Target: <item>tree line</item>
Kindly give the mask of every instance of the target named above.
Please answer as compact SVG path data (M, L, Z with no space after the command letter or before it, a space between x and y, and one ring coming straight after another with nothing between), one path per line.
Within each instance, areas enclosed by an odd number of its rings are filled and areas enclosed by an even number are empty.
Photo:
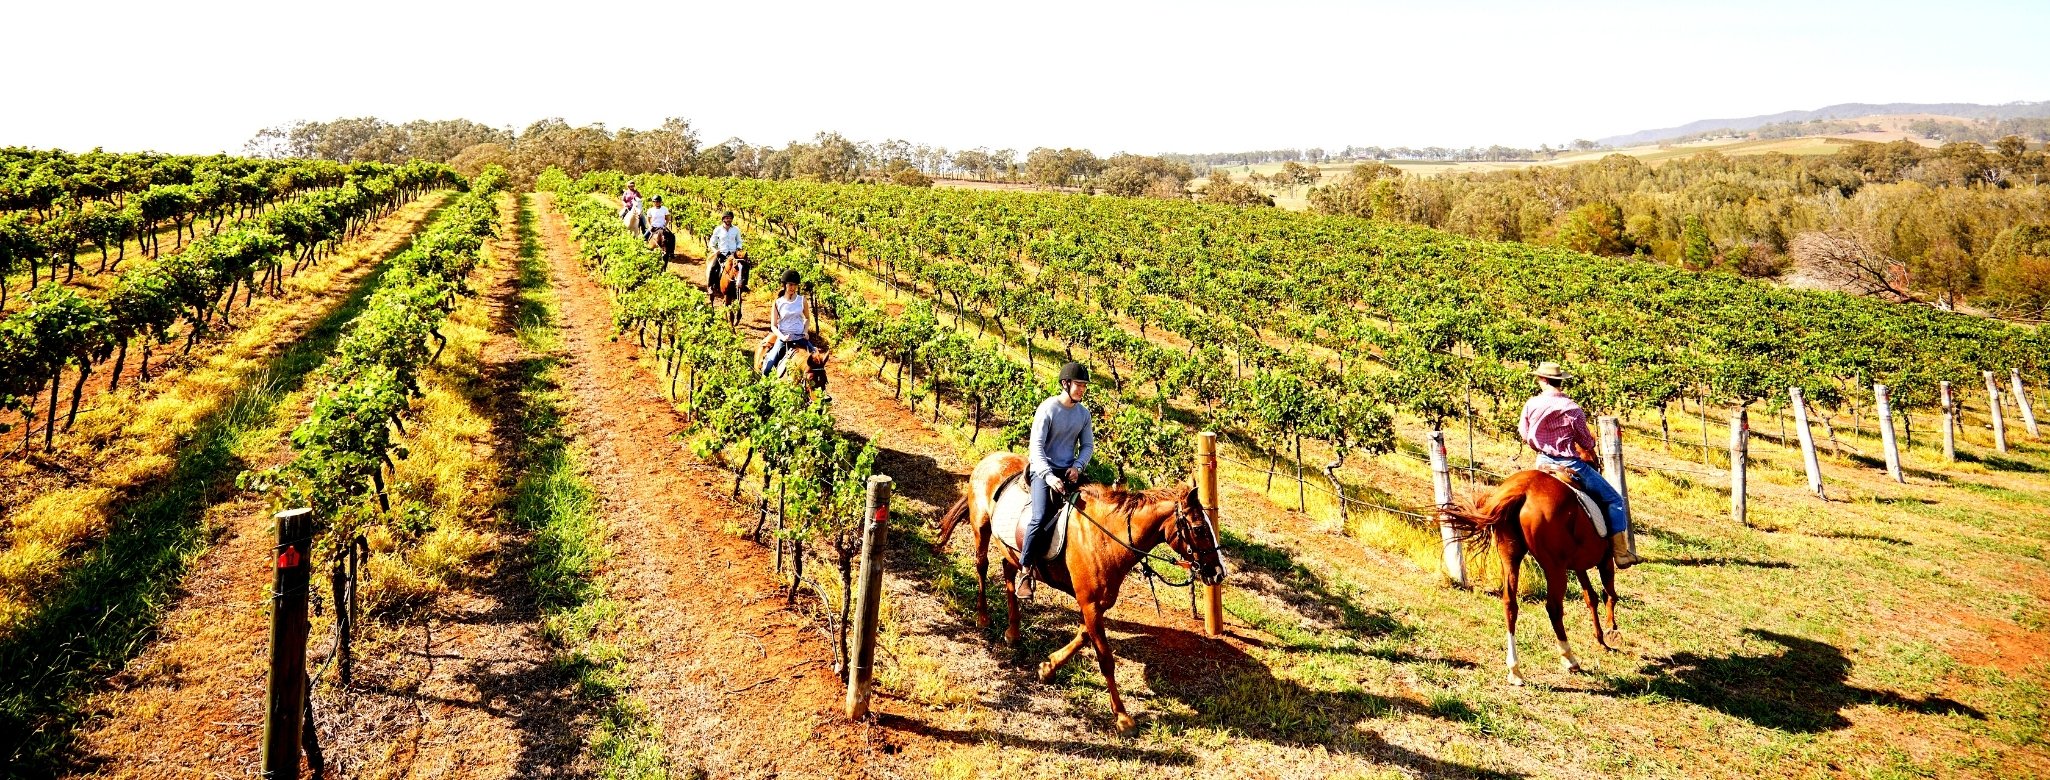
M1315 211L1423 224L1474 237L1553 245L1609 256L1635 256L1696 271L1782 279L1790 274L1831 287L1947 309L1970 308L2005 316L2043 320L2050 312L2050 155L2011 135L1988 148L1975 143L1955 143L1932 149L1910 142L1852 144L1833 155L1796 156L1774 153L1734 158L1712 151L1655 165L1618 153L1591 163L1421 177L1369 162L1308 195Z
M937 177L1024 183L1059 189L1072 188L1127 196L1186 197L1186 184L1198 175L1187 160L1120 153L1103 159L1084 149L1035 148L1027 152L982 147L960 150L897 139L874 142L856 141L830 131L781 146L757 145L735 138L707 145L687 118L670 118L654 129L611 129L602 124L574 126L559 118L542 119L521 130L497 129L469 120L414 121L401 124L365 117L289 124L260 130L244 147L249 156L268 158L312 158L351 162L400 162L416 159L445 164L470 176L493 164L505 167L514 183L530 183L551 166L575 176L594 171L845 182L888 182L910 186L930 186Z

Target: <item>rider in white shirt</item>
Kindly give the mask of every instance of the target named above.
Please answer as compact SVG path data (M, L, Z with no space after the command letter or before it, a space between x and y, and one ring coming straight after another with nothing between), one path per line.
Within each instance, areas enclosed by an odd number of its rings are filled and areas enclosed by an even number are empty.
M744 248L739 228L734 224L734 212L726 211L722 216L720 225L713 231L710 241L713 258L708 270L708 287L715 283L721 278L724 261L741 253ZM743 263L738 281L740 288L746 289L749 269Z
M670 212L663 204L663 200L659 195L650 199L651 206L644 211L643 215L647 225L647 232L652 233L655 229L667 229L667 218Z
M775 341L763 361L762 372L766 375L772 375L779 363L799 348L810 354L815 348L809 337L810 308L808 297L800 292L801 275L795 270L788 270L782 277L783 290L773 303L769 314L771 331L766 341Z

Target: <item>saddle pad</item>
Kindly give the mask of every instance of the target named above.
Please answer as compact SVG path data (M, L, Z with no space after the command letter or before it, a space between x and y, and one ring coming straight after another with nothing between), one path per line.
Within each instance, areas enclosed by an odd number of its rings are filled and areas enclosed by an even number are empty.
M1569 484L1568 486L1593 522L1594 528L1599 536L1606 538L1609 534L1604 511L1590 495L1576 487Z
M1011 477L998 491L998 496L991 518L992 533L1008 549L1022 557L1024 530L1027 516L1031 510L1030 484L1020 475ZM1054 517L1054 526L1046 555L1046 560L1059 560L1063 557L1067 527L1072 510L1064 504Z

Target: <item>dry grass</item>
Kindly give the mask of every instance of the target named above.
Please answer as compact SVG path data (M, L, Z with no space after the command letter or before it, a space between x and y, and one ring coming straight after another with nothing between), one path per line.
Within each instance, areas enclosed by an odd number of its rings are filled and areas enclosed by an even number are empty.
M150 384L136 384L132 364L121 390L100 396L89 410L81 411L75 429L57 440L65 461L88 464L71 484L48 491L0 519L0 638L35 609L41 595L80 553L103 534L127 495L162 477L174 467L172 456L202 421L218 416L243 388L263 381L270 361L312 317L309 302L337 294L336 282L394 251L443 197L435 194L403 207L372 240L353 243L316 267L286 281L286 295L260 300L255 307L235 314L238 326L224 342L199 348L192 362L157 375ZM35 467L21 459L10 459L0 467L19 472ZM160 362L175 344L155 357Z

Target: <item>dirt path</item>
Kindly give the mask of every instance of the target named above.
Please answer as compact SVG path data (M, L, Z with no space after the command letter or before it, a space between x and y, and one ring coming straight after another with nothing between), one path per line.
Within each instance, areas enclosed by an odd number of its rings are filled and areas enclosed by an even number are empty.
M769 551L733 534L754 525L755 512L728 499L731 476L700 461L676 441L685 421L662 395L654 376L637 365L640 350L627 339L612 339L612 313L606 293L576 263L562 217L549 208L540 223L563 319L572 430L593 487L599 492L617 555L605 564L612 589L629 610L633 636L621 638L635 662L635 697L647 703L674 766L696 765L714 776L773 776L810 777L886 775L909 739L845 720L837 713L844 687L832 670L832 650L808 622L783 606L783 591L770 572Z

